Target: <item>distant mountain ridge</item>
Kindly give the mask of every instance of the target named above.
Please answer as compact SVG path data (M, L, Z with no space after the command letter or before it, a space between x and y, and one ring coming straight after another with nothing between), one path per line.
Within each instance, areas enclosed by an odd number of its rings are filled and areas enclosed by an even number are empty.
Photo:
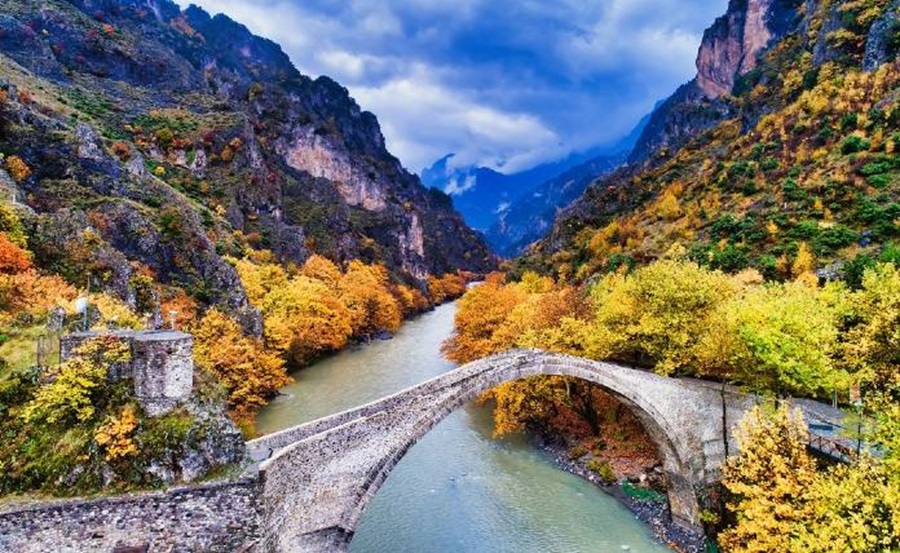
M590 148L584 152L574 152L562 160L541 164L528 170L508 175L486 167L453 167L454 154L449 154L422 171L421 178L424 185L440 189L452 197L456 208L471 227L485 233L497 220L500 213L541 184L556 177L562 173L595 157L615 153L616 147L601 147Z

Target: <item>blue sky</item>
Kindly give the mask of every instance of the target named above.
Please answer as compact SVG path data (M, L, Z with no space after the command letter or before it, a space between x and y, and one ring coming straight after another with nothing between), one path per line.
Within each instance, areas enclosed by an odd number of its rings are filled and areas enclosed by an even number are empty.
M695 74L694 62L703 30L725 11L728 0L256 0L190 0L212 13L224 12L256 32L281 44L300 71L311 76L328 75L346 86L362 107L377 114L390 149L414 173L449 153L455 153L453 164L486 166L508 174L616 139L626 133L653 105Z

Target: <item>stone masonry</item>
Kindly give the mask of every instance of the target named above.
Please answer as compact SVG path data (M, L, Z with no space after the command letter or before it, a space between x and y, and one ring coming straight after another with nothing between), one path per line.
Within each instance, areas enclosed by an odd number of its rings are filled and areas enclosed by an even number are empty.
M83 500L63 500L18 507L0 507L0 551L7 553L85 552L110 553L116 551L127 551L155 553L194 552L218 552L225 553L252 551L259 538L259 492L257 479L245 480L110 498Z
M754 399L731 387L689 379L672 379L618 365L537 351L512 351L474 362L379 401L247 442L252 462L244 480L123 498L45 503L18 509L0 507L0 551L125 551L126 546L146 547L140 551L332 552L346 550L365 509L407 450L451 412L501 383L536 375L566 375L597 383L621 400L639 418L656 445L670 482L669 503L676 522L693 529L699 526L697 490L720 479L719 468L728 454L738 451L731 433ZM173 356L186 354L181 340L157 339L132 343L149 368L159 362L155 356L171 347ZM155 381L148 387L165 391L167 384ZM798 401L808 418L814 407ZM134 375L149 369L134 366Z
M727 451L737 451L730 431L753 401L735 389L693 380L667 378L613 364L536 351L512 351L471 363L415 387L367 405L249 442L250 453L261 462L263 547L265 551L332 551L346 548L367 506L406 451L449 413L500 383L540 374L573 376L599 384L629 407L642 422L657 447L670 483L669 502L675 522L696 529L700 524L696 490L716 481Z
M193 386L193 366L192 351L193 339L190 334L173 331L117 331L106 334L114 336L127 342L131 350L131 362L113 368L110 377L118 379L133 378L135 395L145 412L153 417L170 411L190 397ZM61 341L61 359L68 359L81 344L102 334L95 332L82 332L62 336Z

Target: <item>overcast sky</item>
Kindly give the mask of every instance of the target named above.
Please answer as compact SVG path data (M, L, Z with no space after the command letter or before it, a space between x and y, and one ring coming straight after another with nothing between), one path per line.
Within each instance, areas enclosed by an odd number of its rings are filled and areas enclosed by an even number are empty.
M448 153L455 153L454 164L491 167L508 174L622 137L653 105L695 74L694 62L703 30L725 11L727 0L247 0L190 0L213 14L223 12L252 30L281 44L301 72L311 76L328 75L347 87L362 107L377 114L390 149L410 170L417 172Z

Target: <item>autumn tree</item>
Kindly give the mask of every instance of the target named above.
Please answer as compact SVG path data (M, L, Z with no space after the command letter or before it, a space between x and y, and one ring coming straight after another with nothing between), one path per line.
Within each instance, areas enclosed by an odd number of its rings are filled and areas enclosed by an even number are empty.
M719 541L726 552L744 552L795 551L792 539L797 523L809 519L811 506L809 488L815 480L815 465L807 450L807 428L799 411L792 411L783 405L775 409L755 405L741 422L736 436L741 454L727 460L723 468L723 484L732 496L726 507L736 516L736 524L719 535Z
M299 275L281 287L273 289L266 295L262 305L264 316L264 333L267 345L276 351L287 355L294 365L303 366L322 354L335 351L345 346L353 331L351 324L351 315L340 299L335 296L324 282Z
M846 367L853 372L857 381L866 387L876 390L900 389L900 295L900 269L892 263L886 263L867 270L863 277L862 289L852 295L852 313L855 324L848 331L842 345L842 359Z
M638 269L631 275L612 274L600 281L591 292L594 309L594 334L591 349L606 357L627 358L652 365L657 372L668 375L691 367L694 363L694 348L706 331L709 318L722 303L734 293L734 285L725 274L705 269L691 262L666 259Z
M472 289L460 300L459 307L455 320L456 333L444 346L444 352L450 359L460 363L466 363L512 347L513 343L499 341L495 336L497 330L515 308L527 300L528 294L522 288L514 286L505 286L502 275L491 275L484 283Z
M441 277L429 276L427 280L428 291L433 303L437 305L444 303L449 300L458 298L464 294L466 289L466 283L464 278L458 275L452 274L446 274Z
M332 261L320 255L312 255L303 265L301 269L301 274L309 278L321 281L327 285L332 290L337 291L340 283L343 277L343 274L339 267Z
M60 424L73 424L91 419L98 409L98 397L106 392L106 384L112 364L127 362L130 358L130 349L126 343L114 337L100 337L84 343L75 350L73 357L50 369L47 382L38 389L31 401L24 406L21 415L26 422L33 423Z
M31 256L27 251L11 240L6 232L0 232L0 274L13 274L23 272L31 268Z
M801 282L751 287L732 299L724 308L729 326L720 330L718 337L724 340L734 340L735 345L727 362L738 371L731 376L759 390L771 390L784 393L820 395L848 387L847 373L834 364L834 356L837 350L839 334L838 327L844 307L839 302L830 299L845 296L845 290L838 284L823 290L812 288Z
M900 551L900 484L897 473L890 470L889 466L875 459L865 456L852 465L840 464L817 476L806 491L808 499L808 518L794 524L794 544L791 550L828 553L833 552L864 553L876 551Z
M14 181L18 183L22 182L30 176L32 172L31 169L20 156L13 155L6 158L5 163L6 169Z
M355 336L369 336L381 330L395 331L403 320L399 303L390 292L387 270L381 265L367 265L357 259L350 262L340 284L340 297L350 314L350 324Z
M283 359L267 351L259 340L244 335L240 325L217 309L210 309L200 320L189 328L194 336L194 356L198 369L214 376L228 393L231 412L238 421L245 422L260 408L275 391L292 382L285 372Z

